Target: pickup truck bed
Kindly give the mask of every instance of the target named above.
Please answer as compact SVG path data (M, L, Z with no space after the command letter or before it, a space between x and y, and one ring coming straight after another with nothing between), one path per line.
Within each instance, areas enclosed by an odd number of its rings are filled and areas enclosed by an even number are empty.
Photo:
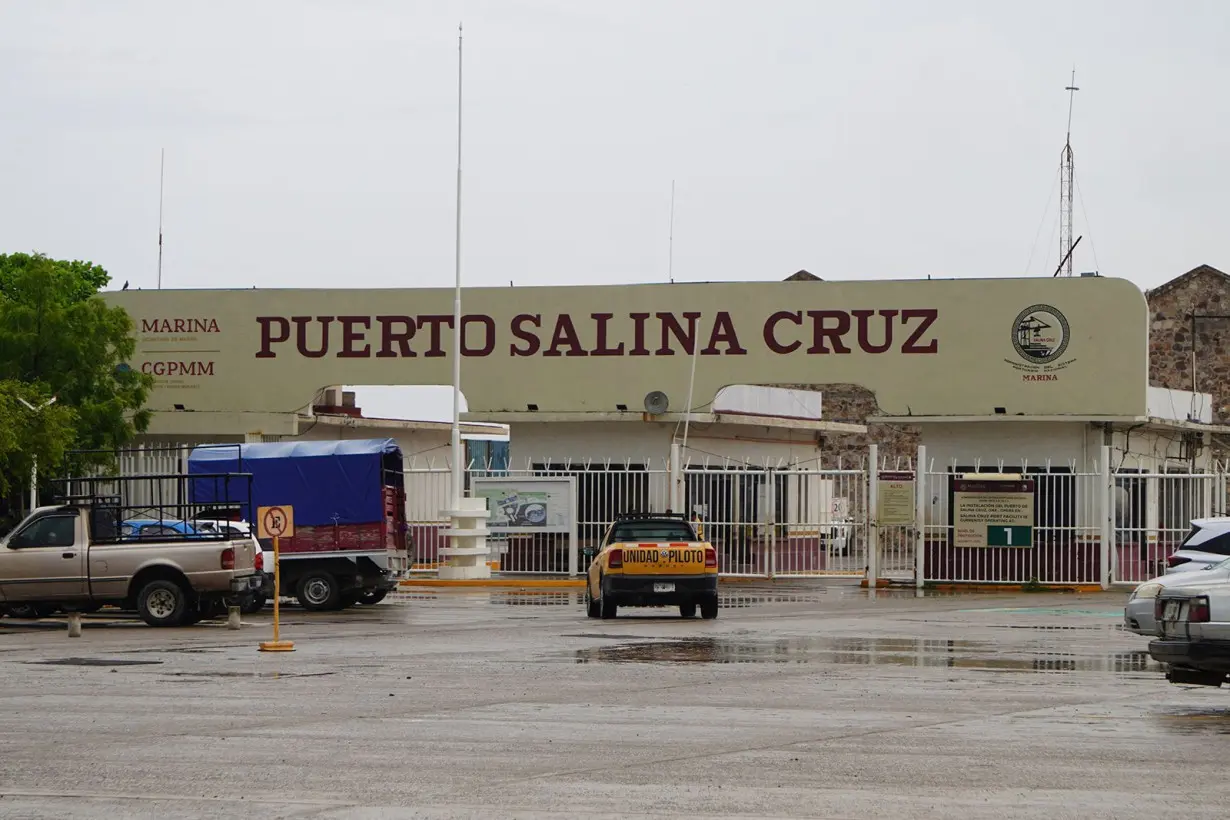
M38 608L91 609L108 604L135 609L146 623L155 626L175 626L198 621L227 597L260 590L262 578L255 568L255 551L251 539L203 536L140 538L125 537L114 523L115 518L88 506L62 505L38 508L0 542L0 605Z

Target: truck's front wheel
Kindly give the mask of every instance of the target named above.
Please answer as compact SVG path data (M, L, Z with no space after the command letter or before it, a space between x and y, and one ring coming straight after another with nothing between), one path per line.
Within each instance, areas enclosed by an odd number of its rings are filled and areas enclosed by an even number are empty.
M314 571L306 574L300 579L297 589L297 597L301 605L308 611L324 611L336 609L340 601L340 592L337 581L331 574L321 571Z
M154 627L177 626L184 622L188 604L187 596L182 587L170 580L152 580L143 586L137 596L137 607L139 615L146 624Z
M358 604L369 605L374 605L380 603L387 596L388 590L382 589L366 590L361 593L357 600Z

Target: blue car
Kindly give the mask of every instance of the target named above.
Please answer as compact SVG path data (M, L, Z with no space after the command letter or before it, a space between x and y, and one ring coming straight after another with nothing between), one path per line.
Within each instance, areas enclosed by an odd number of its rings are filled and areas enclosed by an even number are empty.
M122 522L121 527L121 538L125 540L141 540L148 539L153 540L166 537L177 539L203 537L192 525L184 521L172 520L157 520L133 519Z

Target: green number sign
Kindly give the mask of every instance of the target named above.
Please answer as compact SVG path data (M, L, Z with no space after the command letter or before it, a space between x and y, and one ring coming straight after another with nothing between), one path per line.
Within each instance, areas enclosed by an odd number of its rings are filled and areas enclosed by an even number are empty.
M1032 527L1018 525L1004 526L988 525L987 540L988 546L995 547L1032 547Z

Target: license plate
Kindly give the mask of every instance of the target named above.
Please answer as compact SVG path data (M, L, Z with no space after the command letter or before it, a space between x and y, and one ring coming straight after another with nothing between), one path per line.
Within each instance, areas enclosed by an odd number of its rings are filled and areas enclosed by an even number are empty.
M1181 601L1177 600L1170 600L1165 602L1163 613L1163 620L1170 621L1175 621L1179 619L1181 605Z
M675 591L675 583L655 583L653 587L655 593L670 593Z

